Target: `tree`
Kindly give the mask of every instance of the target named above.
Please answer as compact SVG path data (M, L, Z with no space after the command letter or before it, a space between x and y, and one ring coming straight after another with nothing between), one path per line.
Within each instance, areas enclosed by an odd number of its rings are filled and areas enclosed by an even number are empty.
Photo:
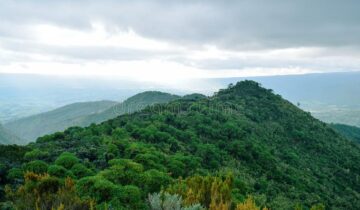
M113 198L110 202L113 208L118 209L131 209L135 210L139 209L143 209L145 208L145 204L143 200L142 199L142 193L140 189L136 186L131 185L128 185L124 186L118 187L114 194Z
M58 165L51 165L48 167L48 171L47 171L49 175L57 177L65 177L70 175L68 170L62 166Z
M43 159L49 156L49 153L44 151L42 151L39 149L35 149L31 151L30 151L26 153L25 152L24 159L29 161L34 160L36 160Z
M65 167L67 169L71 169L72 166L79 162L79 159L73 154L68 152L64 152L55 160L55 164Z
M90 198L94 199L97 203L101 204L99 203L109 202L113 197L114 192L117 190L117 186L115 184L108 180L100 176L92 176L88 177L85 177L79 180L76 185L76 188L82 198Z
M172 177L177 178L186 174L185 167L187 166L180 160L172 157L168 160L167 167L171 173Z
M80 163L76 163L76 164L72 166L71 170L72 174L76 176L77 179L78 177L78 179L86 176L90 176L94 175L93 172L84 165Z
M140 178L143 172L143 166L140 164L128 159L114 159L109 161L109 163L110 167L100 172L100 175L116 184L127 185L132 185L130 184L137 185L142 184L140 180Z
M171 177L167 174L163 172L159 171L155 169L150 169L152 170L145 171L141 176L142 183L144 184L145 191L146 193L150 193L157 192L161 190L161 187L166 187L171 181Z
M18 168L13 168L9 170L6 177L10 182L11 183L20 183L22 180L24 175L24 171L22 169Z
M25 171L33 172L38 174L42 174L46 173L48 168L48 164L46 162L39 160L35 160L33 161L32 161L26 164L24 168Z

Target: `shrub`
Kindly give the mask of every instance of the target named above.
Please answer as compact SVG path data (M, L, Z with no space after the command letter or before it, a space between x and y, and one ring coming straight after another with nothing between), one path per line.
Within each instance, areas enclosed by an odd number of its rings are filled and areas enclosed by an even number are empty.
M153 210L157 210L161 209L166 210L204 210L206 209L199 204L195 204L188 206L182 206L182 198L180 195L174 194L174 195L167 193L162 194L160 193L154 193L148 195L148 201L151 209Z
M100 176L92 176L90 177L85 177L79 180L76 186L76 188L81 196L84 197L93 198L98 203L109 202L113 197L114 192L117 190L117 186L115 184L108 180Z
M20 210L35 209L43 210L52 209L91 209L94 204L91 200L83 200L79 198L75 191L74 183L71 178L68 178L63 181L58 178L52 177L48 175L41 175L30 172L25 174L25 184L20 186L14 191L7 187L6 188L6 194L8 198L11 203L8 209L16 209Z

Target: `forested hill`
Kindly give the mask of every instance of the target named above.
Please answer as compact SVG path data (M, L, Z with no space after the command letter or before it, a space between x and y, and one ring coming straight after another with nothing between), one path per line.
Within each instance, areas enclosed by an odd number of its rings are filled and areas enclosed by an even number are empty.
M170 94L157 91L147 91L135 95L122 102L106 101L84 102L71 104L51 111L19 119L9 123L5 124L5 127L15 133L23 139L24 139L23 144L35 141L38 137L60 131L63 131L67 128L74 126L81 126L83 127L88 126L92 123L99 123L114 118L119 115L126 113L130 113L144 108L149 105L156 103L163 103L180 98L180 96Z
M10 130L5 129L0 123L0 144L18 144L22 142L22 140L18 137L9 131Z
M338 132L345 137L358 143L360 143L360 129L359 127L342 124L330 124L330 126Z
M130 113L141 110L150 105L161 103L165 103L182 98L179 96L170 94L158 91L146 91L141 93L140 93L133 96L121 103L119 103L107 109L102 112L90 115L84 116L81 120L80 126L87 126L93 123L99 123L116 117L123 114Z
M199 210L203 207L212 210L225 209L258 209L255 205L264 209L313 209L339 209L356 210L360 205L360 164L360 149L358 145L342 137L325 123L319 121L282 98L252 81L243 81L219 91L211 98L182 99L149 107L141 111L124 115L97 125L92 125L86 128L74 127L61 132L39 138L36 143L23 147L0 147L8 153L1 157L2 171L6 178L1 180L2 184L11 184L7 189L7 205L21 208L39 205L57 208L60 203L66 207L77 206L86 209L95 206L99 209L153 209L172 204ZM26 180L24 184L21 178L26 170ZM47 172L48 176L38 175Z

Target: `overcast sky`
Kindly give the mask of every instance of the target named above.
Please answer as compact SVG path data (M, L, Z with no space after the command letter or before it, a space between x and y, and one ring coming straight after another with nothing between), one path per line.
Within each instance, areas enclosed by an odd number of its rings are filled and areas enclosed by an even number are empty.
M356 0L235 0L220 1L181 0L177 1L167 0L159 1L145 0L107 1L63 0L59 1L31 0L0 0L0 72L11 73L27 73L88 76L118 77L124 79L170 83L191 78L228 77L265 75L299 74L317 72L359 71L360 67L360 1Z

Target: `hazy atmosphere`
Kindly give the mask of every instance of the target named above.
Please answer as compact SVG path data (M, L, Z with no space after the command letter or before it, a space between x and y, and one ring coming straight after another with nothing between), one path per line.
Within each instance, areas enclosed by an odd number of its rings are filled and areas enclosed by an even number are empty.
M360 15L360 1L308 0L296 1L274 0L230 0L224 1L182 0L76 0L0 0L0 209L9 210L263 210L356 210L360 209Z

